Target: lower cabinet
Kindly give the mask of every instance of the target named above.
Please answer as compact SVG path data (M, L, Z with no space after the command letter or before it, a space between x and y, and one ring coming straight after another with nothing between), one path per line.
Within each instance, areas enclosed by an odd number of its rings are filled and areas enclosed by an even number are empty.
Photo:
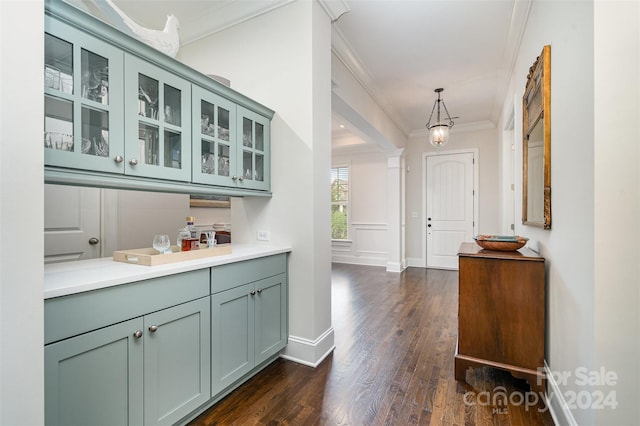
M210 399L210 309L209 296L169 308L45 346L45 417L47 425L86 425L93 424L116 425L152 425L173 424Z
M210 399L210 307L209 298L204 298L145 316L144 366L144 420L147 425L173 424Z
M161 425L181 424L197 415L276 358L287 342L288 330L287 254L279 254L49 299L44 302L45 354L45 424L50 425Z
M214 396L244 376L257 366L279 352L287 344L287 319L286 315L287 293L286 274L279 274L212 295L212 396Z
M140 409L143 403L143 343L141 338L134 337L134 332L143 330L143 318L138 318L45 346L45 425L86 425L91 424L114 425L134 425L143 423L143 413Z

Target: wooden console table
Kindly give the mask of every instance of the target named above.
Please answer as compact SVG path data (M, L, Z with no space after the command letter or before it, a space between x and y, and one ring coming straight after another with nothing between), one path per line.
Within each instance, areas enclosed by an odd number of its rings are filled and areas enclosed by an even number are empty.
M455 357L455 380L465 381L467 368L486 366L508 371L515 377L526 379L533 390L543 392L545 388L544 362L545 342L545 259L525 247L516 252L504 252L485 250L474 243L462 243L459 253L459 287L458 342Z

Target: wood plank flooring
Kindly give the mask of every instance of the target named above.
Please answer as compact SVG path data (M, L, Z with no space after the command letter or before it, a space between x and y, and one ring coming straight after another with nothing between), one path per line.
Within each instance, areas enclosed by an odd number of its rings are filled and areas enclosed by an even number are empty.
M467 373L467 383L455 382L453 365L457 327L457 272L411 268L401 274L388 273L381 267L334 264L332 275L332 311L336 350L315 369L280 359L193 421L191 426L212 425L536 425L553 425L553 421L542 400L530 390L526 382L511 377L508 373L486 368L470 369Z

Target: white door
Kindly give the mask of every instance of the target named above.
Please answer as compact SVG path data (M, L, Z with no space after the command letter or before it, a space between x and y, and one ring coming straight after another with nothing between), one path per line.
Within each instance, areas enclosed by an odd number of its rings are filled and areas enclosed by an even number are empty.
M456 154L446 154L427 157L426 186L427 251L427 268L457 269L458 265L457 254L461 243L467 241L473 241L474 225L474 153L460 153Z
M50 263L74 260L94 258L101 256L100 231L101 196L100 189L53 185L45 185L45 198L44 202L45 220L44 251L45 263Z

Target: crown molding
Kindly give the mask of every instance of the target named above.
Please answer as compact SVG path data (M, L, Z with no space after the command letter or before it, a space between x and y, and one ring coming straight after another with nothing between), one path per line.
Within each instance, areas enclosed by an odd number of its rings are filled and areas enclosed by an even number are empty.
M198 18L182 25L181 32L181 37L183 46L219 32L279 8L296 0L247 1L239 0L220 0L216 2L212 2L212 8L204 9Z
M318 0L319 4L323 7L325 11L330 18L332 23L335 23L343 14L352 11L348 5L345 0Z

